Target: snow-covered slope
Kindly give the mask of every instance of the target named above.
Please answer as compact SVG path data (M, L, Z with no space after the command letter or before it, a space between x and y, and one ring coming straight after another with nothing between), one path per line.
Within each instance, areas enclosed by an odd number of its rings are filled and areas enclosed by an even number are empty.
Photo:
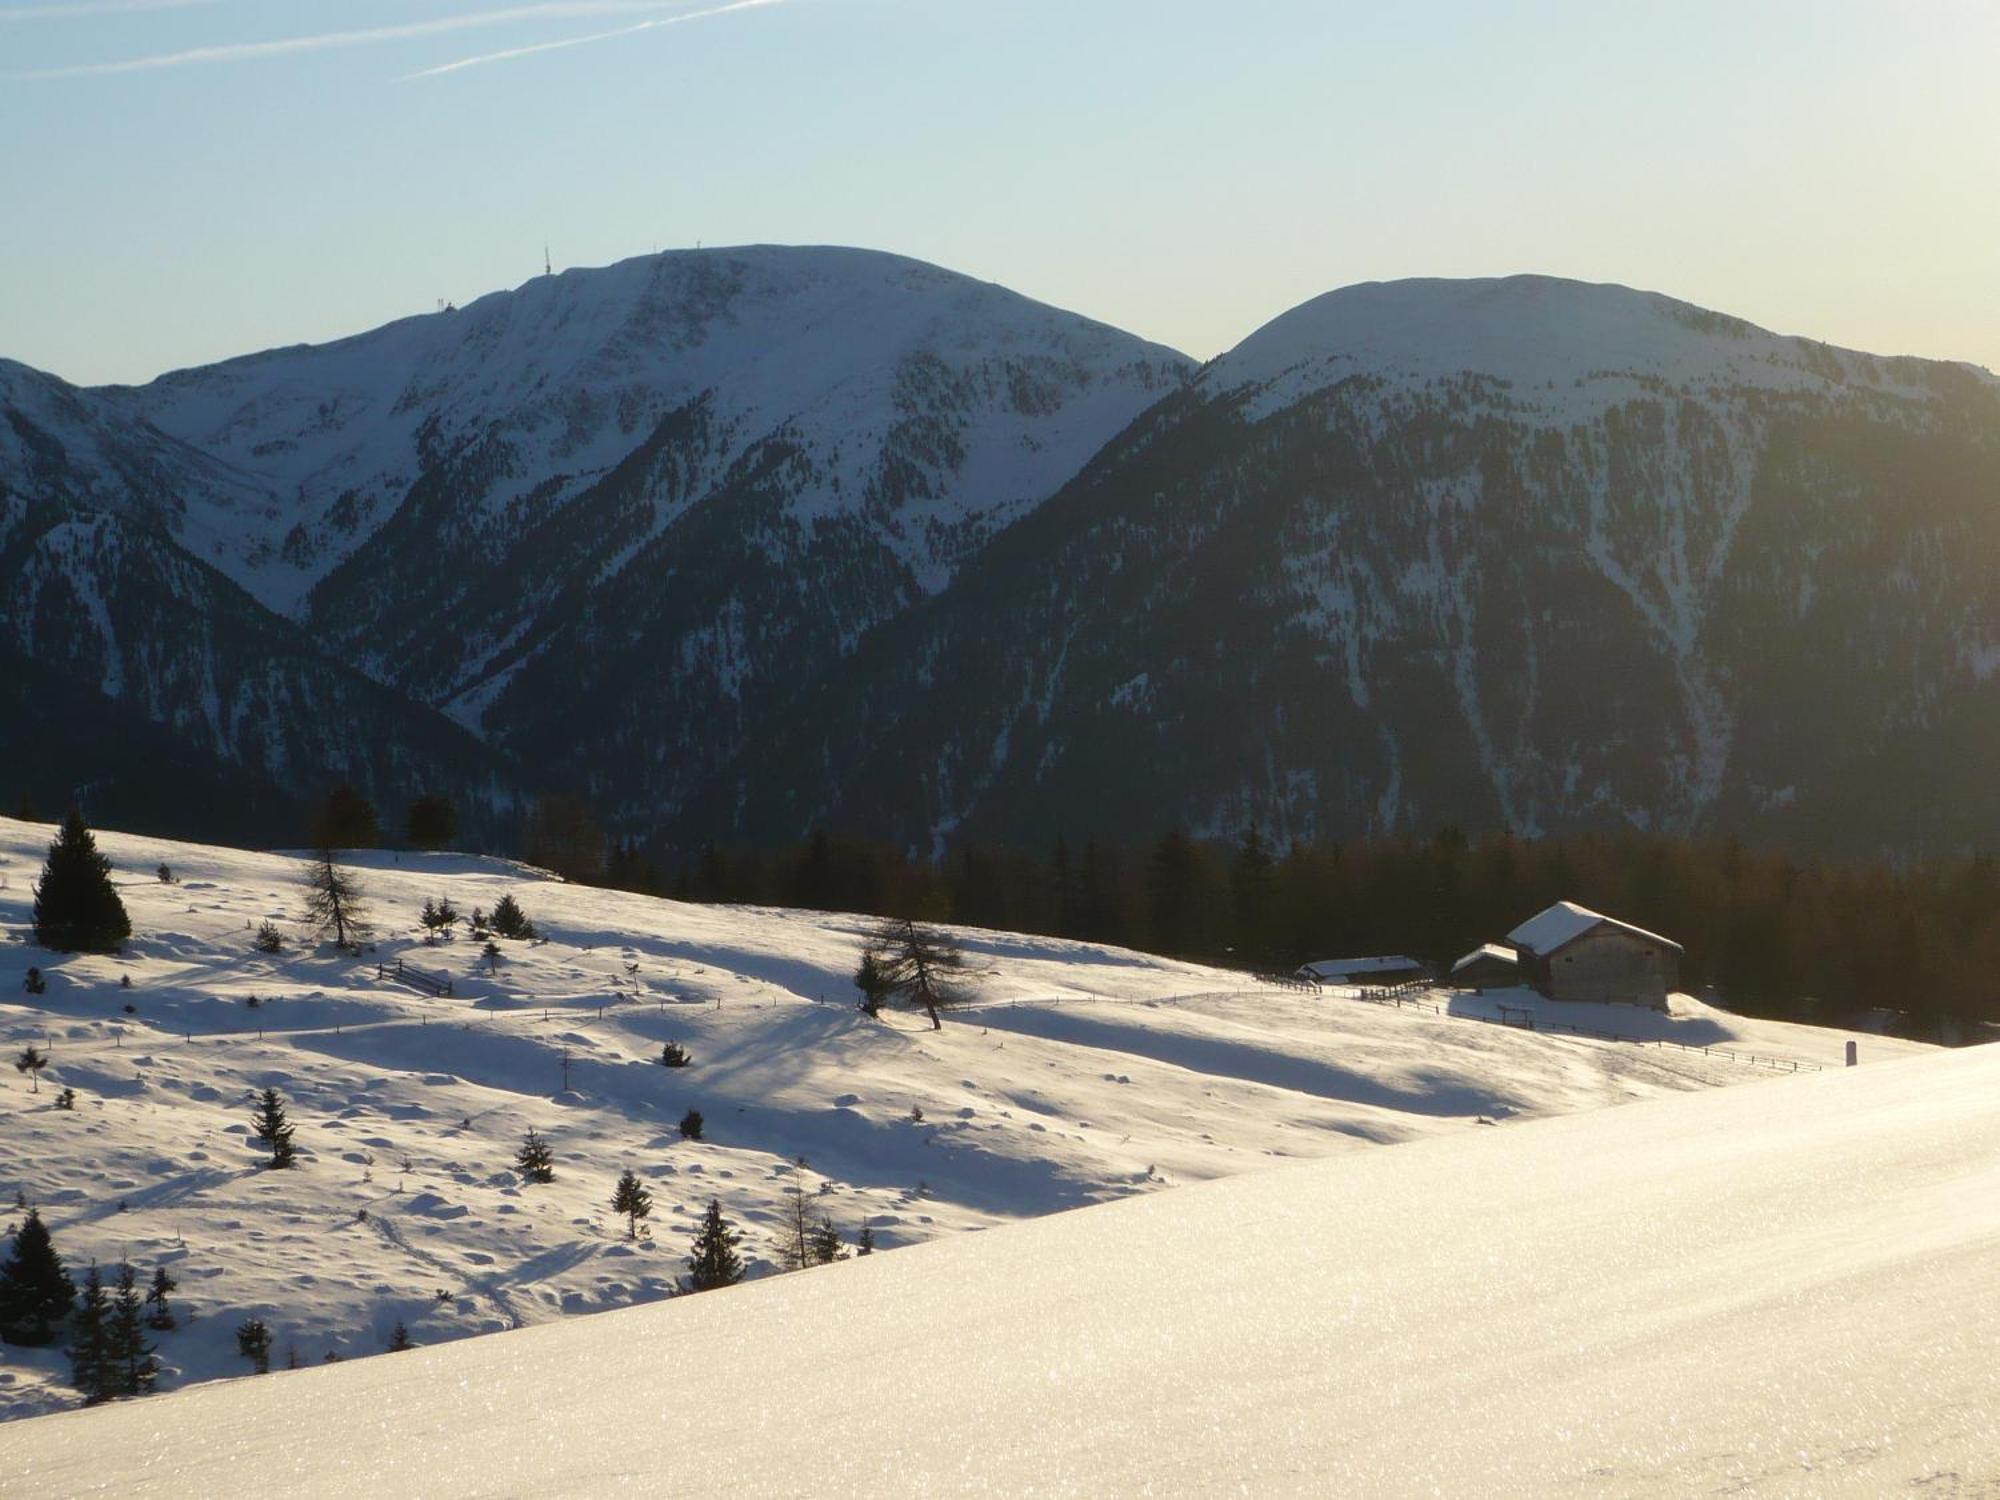
M661 254L535 280L445 313L408 319L331 345L278 350L167 376L118 399L166 431L265 480L288 500L285 513L246 535L237 577L272 608L299 611L306 593L387 521L428 467L471 446L486 449L489 472L468 518L498 531L564 506L626 459L671 415L701 405L708 439L655 500L654 527L665 526L759 444L782 438L814 468L813 481L788 497L787 519L805 528L830 515L871 510L892 550L930 588L948 575L964 533L996 526L1052 491L1187 366L1182 355L916 260L861 250L766 247Z
M36 1093L17 1075L0 1094L0 1200L38 1203L69 1260L168 1265L194 1323L161 1339L168 1387L244 1372L231 1333L249 1315L271 1324L280 1361L376 1353L397 1319L427 1344L661 1297L683 1271L690 1222L713 1195L746 1227L752 1265L773 1268L784 1195L796 1176L851 1243L865 1221L885 1248L1267 1166L1717 1085L1767 1086L1778 1074L1712 1054L1523 1032L1471 1019L1490 1005L1459 1001L1457 1016L1249 986L1242 977L1088 944L967 930L976 1000L933 1033L919 1017L865 1021L849 982L868 923L851 916L678 904L560 884L519 866L458 856L369 855L362 864L379 946L361 962L326 951L255 954L252 927L268 918L295 934L300 862L287 857L103 834L137 933L124 957L59 957L11 943L0 977L0 1049L44 1046L53 1060ZM1839 1059L1842 1034L1740 1020L1681 999L1658 1036L1813 1065ZM470 940L426 948L412 932L420 902L443 894L466 913L514 892L548 941L508 945L496 972ZM20 935L49 828L0 820L0 924ZM0 1415L69 1404L59 1353L5 1350ZM303 1162L291 1173L264 1172L248 1130L250 1095L272 1085L290 1100ZM652 1235L633 1244L608 1209L613 1179L631 1165L657 1193ZM559 1180L529 1187L511 1171L521 1133L532 1125L553 1142ZM432 999L390 978L398 958L453 978L454 995ZM670 1072L655 1061L668 1038L687 1046L694 1065ZM690 1107L705 1115L704 1141L683 1142L676 1124ZM1866 1060L1928 1049L1867 1037ZM21 970L42 967L47 994L22 994ZM62 1086L80 1095L75 1113L52 1108Z
M0 1482L25 1495L511 1494L1133 1494L1982 1496L2000 1482L2000 1305L2000 1050L1987 1047L1451 1136L1237 1177L652 1307L332 1369L306 1371L0 1428Z
M53 376L0 357L0 494L9 490L34 501L60 501L79 509L108 512L157 524L200 559L228 559L234 537L269 523L276 510L268 487L256 477L236 471L220 459L172 437L106 399L104 393L77 388Z
M1502 278L1416 279L1359 284L1331 292L1286 312L1202 371L1201 387L1220 395L1251 392L1250 413L1268 416L1357 374L1414 388L1480 374L1504 383L1500 405L1562 426L1583 421L1662 387L1725 399L1750 391L1837 394L1845 385L1908 398L1928 395L1940 368L1956 369L1965 379L1992 385L1996 377L1974 366L1878 356L1769 332L1743 321L1656 293L1535 275Z

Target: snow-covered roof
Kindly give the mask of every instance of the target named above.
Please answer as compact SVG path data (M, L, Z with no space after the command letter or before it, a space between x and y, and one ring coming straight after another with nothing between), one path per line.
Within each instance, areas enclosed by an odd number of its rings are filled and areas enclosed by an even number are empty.
M1339 976L1354 976L1411 970L1421 970L1426 966L1419 960L1401 954L1345 959L1335 959L1310 962L1302 966L1304 970L1322 979Z
M1541 957L1548 956L1597 926L1607 925L1680 952L1680 945L1657 934L1566 901L1559 901L1514 929L1508 935L1508 941L1522 951Z
M1452 972L1456 973L1480 959L1490 959L1511 964L1517 963L1517 955L1513 950L1502 945L1493 943L1485 943L1460 958L1452 965Z

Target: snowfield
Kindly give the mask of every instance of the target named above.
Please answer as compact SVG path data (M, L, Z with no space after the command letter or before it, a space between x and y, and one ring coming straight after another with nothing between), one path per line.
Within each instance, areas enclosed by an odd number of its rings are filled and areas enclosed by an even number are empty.
M797 1176L850 1243L865 1220L889 1256L653 1310L673 1360L646 1334L637 1374L615 1370L632 1317L540 1330L555 1346L510 1338L306 1377L358 1395L466 1383L472 1400L536 1349L597 1351L528 1402L559 1409L565 1379L617 1402L685 1403L697 1362L770 1395L771 1453L708 1454L750 1488L789 1488L771 1463L880 1432L859 1409L808 1423L794 1380L863 1401L870 1380L907 1384L879 1401L914 1477L938 1487L1020 1487L960 1431L967 1468L931 1469L911 1451L940 1349L998 1350L1081 1317L1080 1288L1134 1279L1093 1318L1178 1298L1254 1263L1282 1284L1378 1234L1345 1207L1350 1182L1437 1156L1360 1147L1437 1138L1479 1160L1530 1132L1479 1126L1584 1111L1576 1147L1657 1112L1599 1108L1739 1083L1746 1111L1858 1084L1772 1069L1839 1063L1846 1034L1746 1020L1677 997L1673 1017L1618 1013L1615 1028L1683 1045L1667 1048L1476 1023L1508 997L1427 1001L1401 1009L1254 985L1241 976L1094 945L966 930L976 1000L933 1033L919 1016L860 1017L849 980L870 923L847 915L689 905L575 886L499 860L379 852L356 858L379 932L362 960L299 942L299 859L100 833L137 932L122 957L58 957L26 944L33 884L52 828L0 819L0 919L10 940L0 988L0 1043L45 1046L52 1060L36 1091L10 1068L0 1089L0 1201L39 1205L72 1269L124 1260L174 1274L184 1326L159 1338L164 1390L246 1372L232 1330L253 1315L272 1327L278 1366L379 1353L398 1320L425 1346L664 1298L681 1273L694 1219L714 1196L743 1229L753 1278L775 1270L785 1193ZM110 1446L100 1471L55 1435L168 1422L164 1394L133 1410L5 1429L0 1494L129 1487ZM1204 1245L1215 1197L1156 1190L1257 1172L1239 1187L1257 1212L1201 1270L1095 1248L1147 1226ZM507 944L496 972L469 939L427 947L415 924L424 897L489 908L513 892L547 941ZM0 1348L0 1414L23 1417L73 1404L60 1351ZM1145 1202L997 1238L992 1267L897 1248L1141 1194ZM281 1089L297 1127L298 1171L269 1172L248 1129L252 1093ZM1072 1356L1042 1360L1051 1392L1094 1385L1115 1335L1084 1320ZM608 1206L615 1177L629 1165L655 1192L652 1225L634 1241ZM1617 1252L1634 1283L1669 1274L1678 1221L1654 1216L1662 1241ZM1442 1198L1398 1215L1438 1221L1416 1260L1473 1253ZM532 1125L556 1150L557 1182L526 1185L511 1170L521 1133ZM254 1461L229 1476L155 1473L159 1494L250 1488ZM780 1360L756 1341L786 1337L778 1307L834 1322ZM453 994L435 999L393 979L398 959L452 977ZM1038 1484L1090 1486L1079 1455L1051 1452ZM1542 1007L1541 1021L1604 1028L1610 1007ZM248 1414L275 1384L268 1376L208 1409ZM288 933L285 955L255 953L252 929L268 917ZM575 1453L555 1489L589 1488L607 1477ZM1326 1175L1258 1172L1292 1158L1332 1157ZM425 1450L348 1457L407 1490L386 1468ZM1867 1036L1866 1062L1932 1050ZM1109 1377L1122 1402L1160 1384L1122 1369ZM691 1050L693 1067L669 1071L655 1060L668 1038ZM705 1140L683 1141L677 1123L690 1107L705 1115ZM960 1343L989 1314L1020 1329ZM514 1491L517 1475L499 1470L462 1486ZM956 1286L966 1305L949 1316L928 1288ZM990 1275L1008 1291L991 1309L971 1284ZM1704 1044L1757 1054L1764 1066L1693 1050ZM1070 1235L1047 1268L1012 1270ZM25 995L19 977L35 963L48 992ZM1317 1378L1275 1363L1260 1380ZM64 1085L78 1091L74 1113L52 1107Z
M182 1495L1020 1494L1613 1495L1992 1495L2000 1485L2000 1303L2000 1051L1989 1047L1712 1091L1292 1165L654 1306L331 1368L283 1374L0 1427L0 1493Z

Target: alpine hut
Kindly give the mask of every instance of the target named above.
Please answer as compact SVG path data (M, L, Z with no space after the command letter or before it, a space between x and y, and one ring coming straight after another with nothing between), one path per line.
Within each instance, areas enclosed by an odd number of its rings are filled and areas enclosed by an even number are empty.
M1518 955L1521 978L1546 997L1556 1000L1639 1005L1665 1010L1667 995L1677 987L1682 946L1657 934L1563 900L1537 914L1508 934L1508 941Z

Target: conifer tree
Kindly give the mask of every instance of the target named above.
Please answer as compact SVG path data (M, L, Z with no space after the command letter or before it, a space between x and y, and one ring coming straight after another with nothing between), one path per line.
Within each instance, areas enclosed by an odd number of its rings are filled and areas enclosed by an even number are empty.
M875 933L856 978L857 988L866 980L885 998L896 996L926 1013L935 1029L941 1029L940 1011L964 998L951 976L964 968L964 954L946 935L904 917L886 923ZM871 1010L868 990L864 990L863 1008L874 1014L879 1010L879 1000ZM875 957L872 971L868 959Z
M552 1152L545 1140L532 1127L527 1130L515 1161L516 1169L527 1182L541 1184L552 1182L555 1178Z
M846 1259L848 1254L839 1234L829 1217L823 1215L818 1224L811 1232L809 1246L812 1263L823 1265Z
M262 1320L253 1318L246 1321L237 1328L235 1335L239 1354L252 1361L254 1373L261 1374L269 1372L272 1341L269 1330Z
M150 1288L145 1299L150 1309L147 1319L148 1326L159 1331L173 1330L176 1326L176 1318L169 1305L169 1294L177 1289L177 1283L170 1275L164 1265L157 1265Z
M683 1138L699 1141L703 1139L704 1120L700 1110L690 1108L685 1114L679 1124L679 1129Z
M307 889L305 921L323 938L331 934L339 948L352 948L370 935L371 929L366 917L360 886L352 873L337 864L332 846L322 846L309 863L305 878Z
M872 1228L865 1220L858 1234L856 1252L857 1256L867 1256L873 1254L875 1247L875 1241Z
M116 1393L111 1327L111 1306L95 1263L88 1271L80 1302L72 1318L72 1343L67 1351L70 1360L72 1385L83 1397L86 1405L100 1404Z
M56 1327L70 1314L77 1290L54 1247L52 1239L37 1210L31 1209L14 1237L13 1252L0 1267L0 1340L22 1346L43 1346L54 1340Z
M28 1075L31 1082L31 1093L38 1094L39 1073L48 1065L48 1056L30 1044L24 1047L14 1060L14 1065L17 1071Z
M65 818L49 850L42 874L34 889L34 929L36 942L45 948L65 952L115 952L131 932L129 917L110 880L110 861L100 853L79 812L73 809Z
M636 1226L639 1221L650 1216L652 1197L631 1169L626 1168L617 1182L612 1203L613 1211L628 1216L628 1237L636 1239Z
M376 811L367 798L350 785L343 784L329 792L314 814L311 832L314 843L321 848L370 848L379 845L381 838Z
M889 975L887 955L878 945L872 943L864 951L854 977L854 983L861 996L859 1008L871 1018L878 1017L894 987Z
M443 848L453 841L457 834L456 810L449 798L439 795L425 795L417 798L411 805L406 816L405 835L410 843L421 849L432 850Z
M389 1352L402 1352L416 1348L404 1323L399 1319L394 1326L387 1348Z
M153 1347L145 1338L143 1316L144 1300L137 1290L135 1273L129 1262L120 1265L117 1291L107 1322L107 1382L115 1395L142 1395L152 1392L158 1368Z
M501 937L518 940L532 940L538 935L536 929L512 894L505 894L495 906L488 920L492 931Z
M669 1040L663 1044L660 1060L661 1064L669 1068L683 1068L689 1066L692 1061L691 1055L681 1043Z
M689 1257L690 1275L688 1289L694 1292L703 1292L736 1284L743 1279L744 1269L736 1250L741 1237L721 1211L719 1200L712 1199L696 1237Z
M281 1096L275 1088L267 1087L262 1091L257 1112L253 1117L254 1134L257 1139L271 1150L272 1158L269 1164L272 1169L287 1169L295 1164L295 1150L292 1139L294 1128L288 1121Z

